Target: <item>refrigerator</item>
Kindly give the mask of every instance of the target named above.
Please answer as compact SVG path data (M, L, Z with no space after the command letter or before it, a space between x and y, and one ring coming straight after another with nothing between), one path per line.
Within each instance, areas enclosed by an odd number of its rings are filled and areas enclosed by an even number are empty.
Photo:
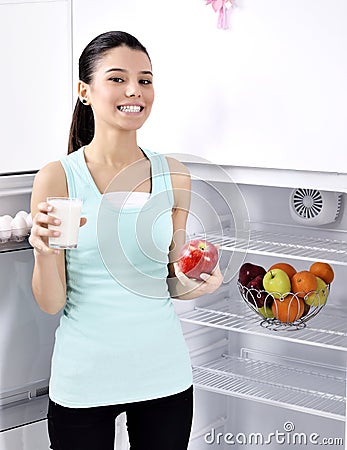
M187 239L205 239L220 246L220 266L225 278L222 286L212 294L191 300L173 300L191 356L195 392L194 415L189 450L247 448L262 445L270 449L288 449L298 444L312 450L318 445L328 445L332 448L345 448L347 319L347 311L345 287L347 258L346 228L347 222L345 175L321 173L321 186L317 180L317 173L297 172L292 181L274 186L278 170L272 169L271 186L263 182L269 170L262 169L254 184L249 183L249 168L212 165L191 160L186 162L192 177L192 195L187 227ZM0 388L0 450L43 450L49 448L46 424L50 359L60 314L51 317L40 310L31 294L31 276L33 264L33 254L26 237L11 236L9 240L3 239L0 244L1 272L1 332L0 351L1 365ZM298 271L307 269L315 261L329 262L335 274L326 304L300 327L276 327L257 314L242 297L237 283L239 269L243 263L248 262L268 268L276 262L289 262ZM28 210L34 173L13 175L5 175L0 178L0 215L16 215L17 211ZM126 417L124 413L117 419L115 450L129 449L126 427ZM299 214L302 210L292 199L299 197L309 206L311 213Z
M191 356L195 393L194 418L189 450L248 448L289 449L300 445L312 450L320 444L335 449L346 448L346 389L347 311L345 286L347 258L347 212L346 208L347 172L345 161L346 73L346 1L325 2L321 0L283 2L273 1L239 0L230 13L230 29L217 29L215 11L206 2L177 0L158 20L157 1L72 0L0 1L3 51L7 69L1 72L2 85L10 87L4 91L2 129L4 155L0 171L0 216L28 211L34 171L65 153L67 132L75 99L77 59L84 46L97 34L115 28L129 30L148 46L155 67L157 96L152 118L140 133L140 144L162 153L185 152L176 156L189 167L192 177L192 199L186 239L203 238L220 245L220 263L225 283L213 294L188 301L173 300ZM0 242L0 450L47 450L49 446L46 426L47 390L55 329L61 317L45 315L38 307L31 293L32 251L26 239L11 237ZM239 267L246 261L267 268L277 262L289 262L298 270L306 270L316 260L330 263L336 274L325 306L300 329L272 329L242 298L237 283ZM115 450L128 450L125 414L117 419ZM23 54L26 70L25 77L32 89L17 90L22 81ZM13 59L16 50L21 57Z
M193 162L188 164L193 178L191 210L188 221L188 239L205 239L220 246L220 264L224 277L224 283L215 293L189 301L174 301L191 355L195 389L195 412L189 450L266 447L273 449L289 449L298 444L312 450L319 445L328 445L332 448L345 448L347 317L345 285L347 256L346 227L347 221L345 175L298 171L279 186L274 185L283 171L262 168L254 184L250 183L252 169L221 166ZM246 262L259 265L268 270L275 263L284 262L290 264L298 271L308 270L315 261L327 262L333 268L335 276L324 306L312 309L293 326L289 326L257 313L241 294L238 282L240 267Z

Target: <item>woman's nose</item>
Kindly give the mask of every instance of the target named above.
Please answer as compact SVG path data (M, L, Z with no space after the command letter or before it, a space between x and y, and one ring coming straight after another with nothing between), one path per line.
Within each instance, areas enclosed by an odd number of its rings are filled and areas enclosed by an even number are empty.
M137 84L139 83L129 83L126 88L126 96L129 97L140 97L141 95L141 90L139 85Z

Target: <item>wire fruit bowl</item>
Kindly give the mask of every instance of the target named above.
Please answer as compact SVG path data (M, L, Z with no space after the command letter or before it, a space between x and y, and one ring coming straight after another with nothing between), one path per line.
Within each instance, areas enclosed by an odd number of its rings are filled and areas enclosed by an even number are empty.
M253 311L261 317L260 325L266 328L276 331L284 330L289 331L293 331L305 328L308 321L317 315L326 303L330 290L330 286L328 283L325 289L321 289L307 293L305 296L299 298L298 293L293 293L289 292L281 295L280 293L269 293L268 291L245 287L239 281L237 284L242 298Z

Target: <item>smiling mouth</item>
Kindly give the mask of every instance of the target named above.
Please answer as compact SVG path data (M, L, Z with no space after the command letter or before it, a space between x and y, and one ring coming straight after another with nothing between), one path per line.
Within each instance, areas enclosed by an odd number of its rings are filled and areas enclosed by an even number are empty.
M131 113L137 113L141 112L144 108L144 107L137 105L124 105L120 106L117 106L117 109L122 112Z

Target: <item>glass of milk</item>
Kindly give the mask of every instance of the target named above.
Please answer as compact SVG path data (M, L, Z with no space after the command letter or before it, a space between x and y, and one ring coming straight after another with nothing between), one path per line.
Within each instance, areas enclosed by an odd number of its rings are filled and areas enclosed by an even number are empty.
M61 249L72 249L77 247L78 237L82 207L82 200L76 198L58 197L48 197L47 201L53 208L53 210L47 214L53 216L61 220L61 224L56 226L54 225L48 225L48 229L57 230L61 233L59 237L49 237L48 242L49 247Z

